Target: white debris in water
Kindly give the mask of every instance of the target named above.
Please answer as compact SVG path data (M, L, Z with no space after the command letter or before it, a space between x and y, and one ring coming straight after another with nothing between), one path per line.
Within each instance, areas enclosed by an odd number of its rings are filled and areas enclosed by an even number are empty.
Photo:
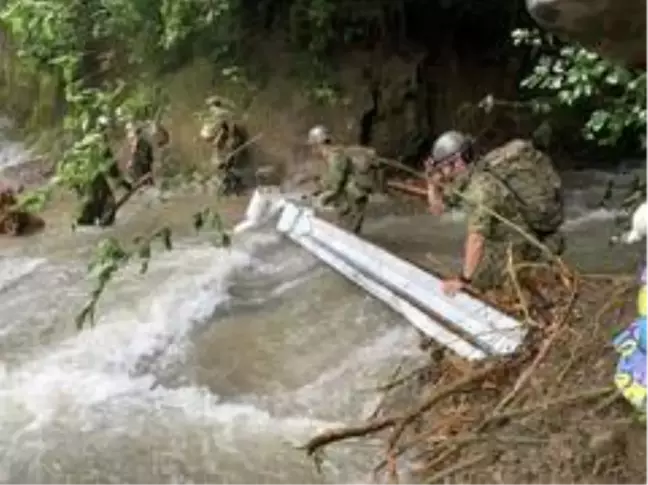
M17 166L30 160L33 155L22 143L4 140L0 140L0 170L10 167Z

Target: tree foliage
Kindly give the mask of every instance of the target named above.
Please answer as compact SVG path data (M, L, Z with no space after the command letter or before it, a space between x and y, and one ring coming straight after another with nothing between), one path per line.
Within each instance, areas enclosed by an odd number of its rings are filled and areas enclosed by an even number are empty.
M570 111L584 117L583 136L601 145L611 146L621 142L639 143L642 149L646 147L646 73L634 71L606 60L586 49L561 42L553 35L543 34L538 29L517 29L512 32L513 43L529 49L534 60L534 66L530 74L522 80L521 87L534 98L536 110L548 114L558 109Z
M155 89L143 89L135 75L145 66L163 67L167 59L171 59L190 49L197 38L208 39L217 51L225 51L234 38L233 31L237 0L9 0L0 5L0 19L10 38L12 46L19 60L36 75L47 75L57 80L61 86L65 108L62 124L66 145L56 165L55 174L48 186L24 195L20 202L23 207L37 209L48 200L51 190L56 186L77 190L88 187L98 175L106 172L111 161L106 159L106 121L114 128L127 120L159 118L165 101L162 93ZM85 321L93 318L96 305L106 286L120 268L136 257L141 261L141 272L147 271L153 242L160 240L166 249L171 249L171 231L165 227L147 236L138 236L132 241L130 249L115 239L107 238L100 243L89 267L90 276L97 282L88 302L77 318L77 325L80 329ZM229 238L218 216L205 208L199 214L201 228L205 218L216 232L215 245L229 245ZM111 79L111 65L117 58L122 72L127 74L130 85L120 79Z

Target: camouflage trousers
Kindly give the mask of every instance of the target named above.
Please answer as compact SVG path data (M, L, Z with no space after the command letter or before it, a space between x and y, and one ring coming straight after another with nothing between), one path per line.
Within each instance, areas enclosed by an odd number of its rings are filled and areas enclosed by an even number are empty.
M129 168L128 174L133 184L137 183L143 176L152 175L152 164L146 161L138 160L140 161L134 161L133 165ZM152 177L147 183L148 185L152 185L153 181Z
M334 202L337 222L339 226L348 231L358 234L362 228L369 199L369 194L358 195L345 193L339 199Z
M216 177L219 182L219 192L221 195L238 194L243 190L243 178L241 172L237 167L238 159L237 155L230 156L231 152L228 150L213 150L211 161L216 170Z
M514 267L523 263L548 261L548 255L535 245L527 241L486 241L482 258L472 279L472 286L479 291L485 291L499 288L510 279L511 261ZM554 254L561 254L564 250L564 235L559 232L536 237L544 245Z

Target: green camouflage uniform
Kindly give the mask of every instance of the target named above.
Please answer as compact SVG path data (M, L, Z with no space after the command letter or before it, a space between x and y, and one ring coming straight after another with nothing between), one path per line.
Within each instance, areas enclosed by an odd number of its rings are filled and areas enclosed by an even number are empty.
M202 133L212 140L212 150L211 161L217 172L220 182L221 191L225 194L239 191L242 184L241 166L243 154L239 149L245 141L245 137L240 127L234 122L232 112L228 109L218 106L210 106L208 119L203 126Z
M153 157L153 146L143 134L139 134L133 143L135 144L132 154L132 158L128 173L133 183L137 183L142 177L152 174ZM152 178L146 183L153 184Z
M111 161L105 173L98 173L89 185L90 186L76 188L77 195L80 199L81 203L78 216L76 221L78 225L94 225L96 222L103 226L111 225L114 223L116 210L116 201L112 190L108 181L108 177L113 179L120 185L130 191L130 186L123 178L120 172L112 152L109 148L106 148L104 155L105 159Z
M355 233L359 233L363 225L366 208L368 204L370 194L373 192L374 181L371 160L360 160L352 154L353 147L326 147L325 152L327 171L323 181L323 191L320 197L324 204L332 203L335 208L338 221L341 226ZM356 147L368 151L364 147Z
M544 257L543 251L518 231L493 216L493 212L534 237L556 253L561 253L564 243L559 229L563 215L560 182L552 166L542 164L532 165L535 160L523 160L519 157L542 153L535 150L526 151L530 145L510 145L521 141L515 140L498 150L512 149L508 158L496 149L478 162L473 169L446 188L444 195L449 206L462 204L466 212L468 232L477 232L485 238L484 254L471 282L477 289L484 290L498 287L506 280L510 251L515 265L523 261L537 261ZM498 163L508 164L506 171L515 176L515 180L502 180L494 166ZM542 186L548 187L544 193L556 192L556 201L543 195ZM535 167L532 172L526 168Z

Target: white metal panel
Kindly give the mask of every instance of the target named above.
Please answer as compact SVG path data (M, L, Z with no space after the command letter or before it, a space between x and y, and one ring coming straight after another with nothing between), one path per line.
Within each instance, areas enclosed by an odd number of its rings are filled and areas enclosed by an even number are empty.
M410 316L414 310L431 322L431 317L406 301L388 287L396 288L422 307L440 316L473 336L480 346L495 354L508 354L514 351L521 343L526 331L517 321L467 294L461 293L453 297L445 296L441 290L441 282L438 278L370 243L316 217L311 209L286 202L277 228L340 272L395 309L428 335L463 355L465 349L460 352L448 343L448 336L440 335L438 328L444 329L437 323L423 327L416 323ZM404 313L393 306L406 304L408 311ZM399 303L387 303L386 298L391 300Z
M465 293L459 293L453 297L446 296L441 289L442 282L436 277L372 244L368 243L345 231L320 219L310 216L311 230L311 237L323 241L334 250L348 255L354 264L373 274L378 279L398 287L426 308L441 315L473 336L482 344L499 354L507 354L515 350L524 337L525 331L517 321Z
M369 293L383 302L406 319L423 332L433 338L441 344L455 351L458 355L471 360L483 359L487 355L480 349L441 326L424 313L406 301L400 298L387 288L363 274L327 250L313 239L303 235L289 233L289 237L333 268L361 287Z

